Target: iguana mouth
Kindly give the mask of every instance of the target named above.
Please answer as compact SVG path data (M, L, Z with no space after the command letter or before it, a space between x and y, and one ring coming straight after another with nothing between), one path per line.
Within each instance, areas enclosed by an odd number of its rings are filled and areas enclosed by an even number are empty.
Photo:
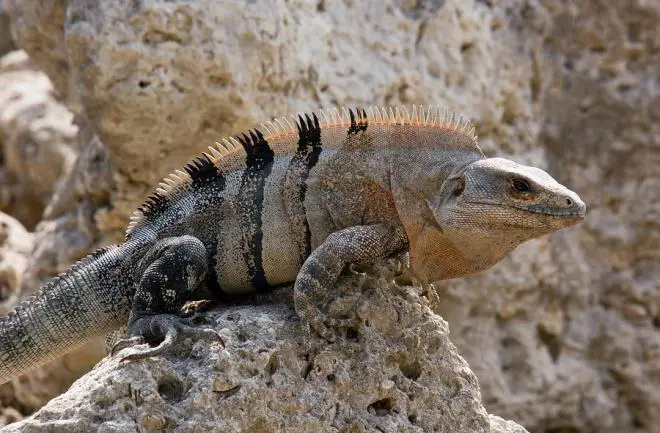
M513 205L509 205L500 203L486 202L474 202L470 201L469 204L475 204L498 207L507 208L511 208L519 210L528 213L536 215L545 215L562 219L573 219L580 220L585 217L586 212L580 212L582 213L574 212L550 212L536 211Z

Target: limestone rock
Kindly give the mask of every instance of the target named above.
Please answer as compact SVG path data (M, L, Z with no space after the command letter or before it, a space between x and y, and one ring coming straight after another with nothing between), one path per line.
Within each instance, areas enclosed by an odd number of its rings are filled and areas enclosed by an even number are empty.
M3 0L4 8L11 21L11 28L14 41L18 46L27 51L39 68L49 76L58 95L63 99L68 93L68 78L67 74L68 64L64 42L63 25L68 0L47 0L36 2L24 2L20 0Z
M534 112L529 103L530 91L516 92L527 77L525 67L532 62L516 52L516 46L499 43L501 37L514 40L515 35L502 27L491 31L492 14L483 5L466 2L404 2L397 0L336 3L293 1L235 3L230 1L201 0L196 2L106 2L86 0L49 2L47 11L17 0L7 0L17 42L42 64L55 83L68 83L67 100L74 112L85 116L108 148L117 167L111 212L96 219L102 230L118 230L116 219L124 220L162 177L225 135L242 130L271 116L340 104L444 104L493 126L511 118L504 138L522 140L530 146L535 138ZM50 49L47 53L40 48L47 43Z
M205 319L222 334L226 344L225 350L217 343L186 341L174 355L121 364L119 358L134 349L126 349L113 358L104 360L93 370L75 383L67 393L53 400L33 416L4 428L5 432L76 432L87 431L110 432L158 431L185 432L362 432L389 431L426 432L433 431L470 432L526 432L520 426L488 415L481 404L477 379L450 341L447 323L429 309L426 300L409 287L402 288L368 276L355 275L344 278L328 308L335 313L353 315L357 321L354 329L338 330L339 340L332 344L306 334L295 317L289 287L269 296L254 297L252 301L222 308L207 314Z
M660 205L660 104L660 88L655 84L660 66L658 31L660 5L656 2L612 2L606 7L592 0L563 5L553 2L530 2L525 8L500 7L501 19L519 35L517 45L532 61L528 83L533 97L524 104L536 110L538 151L535 156L517 140L495 139L500 150L528 156L581 194L587 205L587 219L580 226L523 246L502 263L483 275L439 284L440 301L434 309L450 322L453 340L479 376L486 408L536 431L660 432L660 331ZM506 121L497 130L511 127Z
M0 212L0 314L5 314L10 310L6 308L7 305L12 306L15 301L19 297L22 277L28 263L28 256L33 244L33 237L23 226L19 221L12 217Z
M12 310L20 299L29 296L43 280L64 269L69 263L85 253L89 242L73 242L66 225L80 229L85 202L75 197L76 189L68 187L69 173L75 165L89 160L90 149L89 145L76 162L78 129L73 123L73 114L54 98L51 82L45 74L37 70L24 51L14 51L0 58L0 209L17 218L29 228L34 228L45 211L47 216L54 214L57 202L67 202L69 207L77 208L72 219L53 218L42 224L36 235L29 234L19 222L4 214L0 220L0 239L7 244L0 247L0 311L4 314ZM31 413L53 397L63 392L83 372L88 370L104 353L100 339L64 357L0 387L0 398L4 412L0 417L0 425L17 419L25 413ZM97 168L88 171L86 178L93 182L104 173ZM58 187L66 193L53 202ZM64 260L53 259L64 255Z
M538 165L581 194L589 206L586 220L581 226L525 245L498 266L480 276L437 284L440 301L432 307L451 323L453 339L480 379L486 408L537 431L612 432L627 431L660 432L660 340L660 247L660 145L660 91L657 83L660 6L654 1L608 2L597 1L557 2L548 0L472 1L253 1L245 3L210 1L103 2L91 0L32 2L5 0L18 43L36 59L84 124L85 144L104 156L97 165L82 163L70 174L73 180L104 171L103 181L71 193L81 182L71 181L45 227L52 231L36 235L42 252L71 239L76 251L91 247L103 238L121 239L121 223L158 179L216 139L270 116L329 105L421 103L445 104L476 120L484 152ZM75 254L65 248L52 255L50 263L62 266ZM107 198L100 195L100 186L109 187Z
M0 0L0 57L6 53L15 49L15 45L11 36L10 27L10 22L9 17L4 7L4 0Z
M71 169L76 156L75 145L77 127L72 124L73 116L63 105L53 98L51 81L44 73L36 70L24 51L14 51L0 58L0 210L10 214L17 218L29 229L33 229L38 222L60 178Z

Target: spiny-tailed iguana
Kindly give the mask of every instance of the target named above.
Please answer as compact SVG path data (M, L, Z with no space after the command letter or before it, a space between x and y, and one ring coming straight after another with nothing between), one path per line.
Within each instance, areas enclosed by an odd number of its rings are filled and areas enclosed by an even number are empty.
M124 243L99 250L80 261L41 288L36 296L21 303L11 314L0 319L0 383L73 349L92 337L105 334L128 323L128 339L119 342L116 348L163 340L160 344L127 355L125 359L137 359L167 352L178 337L219 338L215 330L196 328L179 315L182 305L194 296L217 297L262 290L294 281L295 308L302 322L330 341L336 337L332 328L346 323L326 316L317 307L317 299L330 294L334 283L347 265L370 263L409 251L410 269L419 282L428 282L467 275L490 267L522 242L574 224L584 217L586 208L578 195L560 184L544 171L500 158L485 158L477 144L474 128L463 118L435 107L415 108L408 109L330 110L269 121L243 135L224 139L181 169L169 175L132 216Z

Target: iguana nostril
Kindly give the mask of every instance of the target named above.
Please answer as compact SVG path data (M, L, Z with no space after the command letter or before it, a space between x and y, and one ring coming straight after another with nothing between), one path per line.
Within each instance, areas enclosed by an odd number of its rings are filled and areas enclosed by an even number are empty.
M571 206L573 203L573 201L569 198L566 199L566 204L567 206Z

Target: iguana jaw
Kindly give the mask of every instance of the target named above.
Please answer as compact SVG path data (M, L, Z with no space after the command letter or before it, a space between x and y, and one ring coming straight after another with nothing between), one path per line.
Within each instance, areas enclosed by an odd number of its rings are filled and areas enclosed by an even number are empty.
M536 210L515 205L481 201L473 202L466 202L465 205L473 208L478 211L491 215L498 214L503 214L500 223L503 227L531 229L542 230L546 228L553 231L569 227L574 225L582 221L586 214L586 205L576 196L573 207L569 209L548 209Z

